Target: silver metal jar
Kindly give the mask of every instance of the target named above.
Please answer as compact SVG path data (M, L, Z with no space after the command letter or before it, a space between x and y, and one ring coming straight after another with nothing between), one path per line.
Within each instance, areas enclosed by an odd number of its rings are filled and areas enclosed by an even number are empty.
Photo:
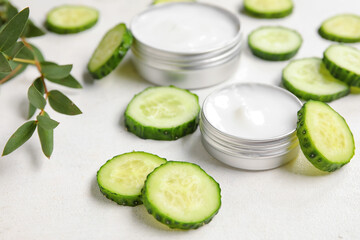
M296 134L296 122L294 122L294 129L284 134L282 134L270 138L258 139L250 139L227 133L215 126L211 122L211 112L206 112L205 110L208 103L208 99L212 96L216 95L219 91L233 87L252 86L262 86L276 91L280 91L288 97L290 101L294 101L294 105L300 109L302 105L301 101L295 96L289 92L281 88L269 85L256 83L241 83L239 84L234 84L224 88L215 91L206 98L203 104L200 121L200 129L202 136L202 142L205 148L212 156L228 165L238 168L249 170L265 170L278 167L288 162L293 159L298 155L299 147L298 140ZM235 101L230 104L237 104Z
M132 57L136 68L141 76L145 79L157 85L173 85L181 88L192 89L204 88L218 84L230 78L237 68L239 64L240 53L242 46L242 36L239 18L234 14L224 9L215 6L199 3L180 2L176 3L169 3L151 7L141 13L132 20L130 27L134 36L134 42L132 46ZM160 8L165 9L175 5L200 6L217 10L228 17L236 30L236 35L223 46L215 48L208 49L204 51L195 52L191 51L187 52L180 52L160 49L155 47L148 43L139 40L134 29L134 24L142 15Z

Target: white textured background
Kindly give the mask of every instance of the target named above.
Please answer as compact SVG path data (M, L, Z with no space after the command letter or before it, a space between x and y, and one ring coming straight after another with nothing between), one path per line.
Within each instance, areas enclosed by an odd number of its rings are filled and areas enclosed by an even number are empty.
M150 1L130 0L69 0L63 1L17 0L13 2L19 9L30 5L31 17L37 24L42 24L48 11L53 7L62 3L75 3L91 5L99 9L101 16L96 26L89 30L78 34L64 36L51 33L29 40L42 50L47 60L65 64L74 63L72 74L83 84L84 90L74 90L49 84L50 89L56 88L67 94L83 111L82 115L71 117L55 113L47 108L50 115L61 123L55 131L55 148L51 161L42 155L38 138L35 134L32 139L9 156L0 158L0 240L55 239L124 239L128 240L139 239L301 239L331 240L336 239L360 239L360 110L360 94L353 94L329 104L346 119L354 135L357 153L348 165L330 175L322 173L310 165L302 156L283 167L273 170L256 172L244 171L228 167L214 159L206 152L201 143L199 129L193 134L176 141L166 142L141 139L125 130L123 122L123 112L133 95L152 85L140 78L131 63L129 55L113 73L100 81L94 82L86 76L86 65L94 49L105 32L119 22L129 23L134 16L149 6ZM220 183L222 190L222 207L211 223L197 230L185 231L171 230L154 220L141 205L133 208L120 206L102 196L98 189L95 176L100 166L113 156L135 150L147 151L172 160L196 162ZM322 39L316 31L323 20L337 13L360 13L360 2L356 0L294 0L295 8L293 14L283 19L269 20L251 18L241 13L242 0L209 0L203 1L219 5L239 15L243 25L245 36L254 29L263 25L281 25L294 28L302 34L304 42L296 58L320 56L332 42ZM24 122L28 105L26 95L29 85L36 76L35 68L29 68L26 72L0 87L0 144L1 152L11 134ZM237 72L230 80L216 87L193 91L200 96L201 104L207 95L215 89L234 82L261 82L280 85L281 71L288 62L267 62L254 57L246 46ZM360 43L352 45L360 49Z

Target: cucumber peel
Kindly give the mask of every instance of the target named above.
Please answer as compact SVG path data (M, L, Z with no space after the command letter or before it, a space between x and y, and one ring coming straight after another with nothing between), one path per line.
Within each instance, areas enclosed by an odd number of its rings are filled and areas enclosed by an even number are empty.
M280 61L287 60L293 57L298 51L302 44L302 38L300 34L296 31L288 28L277 26L265 26L256 29L249 34L248 39L248 44L253 54L258 57L266 60L275 61Z
M128 130L141 138L147 139L164 140L175 140L195 131L198 125L199 119L200 106L198 100L198 96L186 90L172 86L167 86L163 87L150 87L136 95L134 97L129 103L125 112L125 125Z
M304 104L298 113L297 134L302 151L308 160L317 168L323 171L333 172L348 163L354 155L355 149L354 138L345 120L334 110L330 106L323 102L310 100Z
M292 0L244 0L244 8L246 12L255 17L262 18L282 18L287 16L291 14L293 10L293 4Z
M282 73L282 82L286 89L287 89L298 97L307 100L316 100L325 102L329 102L340 98L350 93L350 89L347 84L333 77L328 71L320 58L306 58L302 59L296 60L290 62L284 69Z
M155 219L171 228L184 229L196 229L210 222L217 213L221 205L221 190L219 184L202 169L198 165L186 162L181 162L170 161L156 168L153 172L149 174L145 182L142 192L143 202L149 214L153 215Z
M46 25L47 29L53 32L61 34L77 33L88 29L95 25L98 21L99 13L96 9L86 6L82 5L61 5L51 10L47 15L46 21Z
M120 23L108 31L102 39L93 54L87 66L89 73L96 79L100 79L104 77L113 71L119 64L131 46L133 41L132 35L124 23Z
M134 206L142 204L141 195L141 189L143 188L144 182L148 174L153 171L153 169L166 162L166 159L158 157L159 156L144 152L131 152L116 156L109 160L101 167L97 173L97 180L100 190L108 199L112 200L121 205L130 206Z
M356 87L360 87L360 50L343 44L334 44L327 48L324 53L323 60L326 67L333 76L338 79L352 86Z
M332 17L324 21L318 31L321 37L325 39L333 41L349 43L360 42L360 16L352 14L341 14Z

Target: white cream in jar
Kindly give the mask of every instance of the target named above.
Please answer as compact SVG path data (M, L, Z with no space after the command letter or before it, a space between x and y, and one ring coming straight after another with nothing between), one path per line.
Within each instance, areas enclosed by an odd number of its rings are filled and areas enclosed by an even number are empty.
M277 138L290 133L296 129L297 116L297 112L301 107L301 102L295 97L286 91L277 87L261 84L236 84L229 87L217 91L209 96L204 103L203 110L207 120L212 126L224 133L230 135L243 139L254 140L260 140Z
M208 5L202 4L183 3L181 4L167 4L166 6L154 7L149 11L143 13L133 20L131 27L132 32L137 40L151 47L166 51L182 53L199 53L221 48L234 40L239 33L239 26L237 21L222 9L212 7Z

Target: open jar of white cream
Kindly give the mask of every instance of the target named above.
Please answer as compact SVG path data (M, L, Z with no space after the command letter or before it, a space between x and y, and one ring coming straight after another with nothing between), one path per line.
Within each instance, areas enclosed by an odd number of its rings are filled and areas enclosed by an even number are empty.
M296 134L297 111L301 108L302 104L293 94L281 88L270 85L255 83L238 83L218 90L209 95L204 102L201 114L200 127L203 145L210 154L217 159L231 166L243 169L254 170L262 170L274 168L280 166L293 159L297 156L299 149Z
M147 80L158 85L174 85L181 88L194 89L206 87L218 84L228 79L235 71L238 65L242 39L241 34L240 22L237 16L230 12L221 8L206 4L183 2L169 3L151 7L138 15L133 19L130 27L134 38L134 43L132 47L132 54L135 65L141 76Z

